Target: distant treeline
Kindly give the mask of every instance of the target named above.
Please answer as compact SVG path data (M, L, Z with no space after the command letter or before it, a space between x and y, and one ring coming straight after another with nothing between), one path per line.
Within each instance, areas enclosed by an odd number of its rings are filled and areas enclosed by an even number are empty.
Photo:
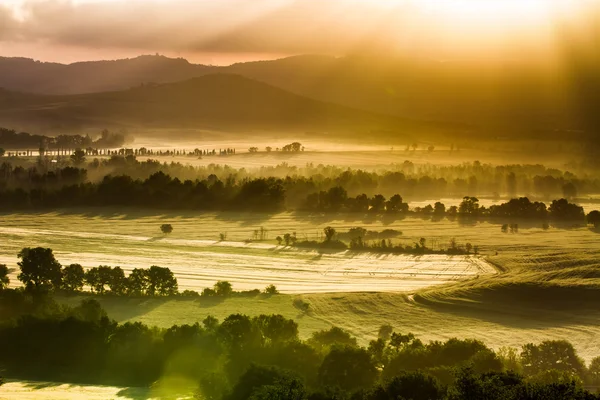
M39 135L35 135L24 132L18 132L0 127L0 148L7 150L22 150L26 149L31 150L67 149L108 148L119 148L125 144L126 138L124 133L114 133L104 129L100 134L100 138L94 139L88 135L84 136L80 135L60 135L55 137Z
M110 319L97 301L88 298L75 307L60 305L51 297L18 290L0 290L0 307L13 310L13 317L0 323L0 342L7 344L0 354L0 363L4 374L11 378L126 386L149 386L160 380L186 382L197 385L197 398L231 400L378 400L382 399L449 400L481 399L494 400L552 400L556 399L591 400L600 397L583 389L583 384L596 385L600 384L600 357L586 365L569 342L562 340L526 344L519 349L505 348L495 351L479 341L455 339L425 343L411 334L398 333L391 325L381 325L377 338L363 348L350 333L336 327L315 332L306 340L299 339L297 322L279 315L262 315L251 317L241 314L233 314L220 321L210 316L193 325L175 325L165 330L135 322L119 324Z
M83 152L80 157L59 156L51 163L48 158L39 159L37 163L18 158L10 158L10 164L2 167L2 175L10 175L10 171L16 168L26 169L29 175L41 175L70 166L75 166L87 169L89 180L96 181L107 175L128 175L135 179L146 179L156 172L162 172L180 180L203 180L213 175L222 180L242 181L246 179L269 178L291 179L296 185L286 188L294 191L293 199L299 199L311 193L328 190L342 185L352 197L364 193L371 196L379 193L388 197L401 192L406 199L418 199L456 197L467 195L493 197L526 195L545 200L562 197L569 199L600 193L600 179L596 171L589 171L573 166L577 173L549 168L539 165L503 165L497 166L475 162L452 166L416 165L409 161L373 171L337 167L330 165L307 165L301 168L284 163L273 167L262 167L250 170L245 168L237 169L222 165L213 164L203 167L196 167L173 162L169 163L152 160L141 162L137 160L135 155L116 150L110 152L122 154L106 158L92 158Z
M483 208L476 197L465 197L459 206L447 207L440 202L424 207L417 207L411 210L400 195L396 194L388 199L380 193L370 197L364 194L353 197L340 185L326 191L310 192L310 179L301 177L273 178L246 178L240 181L231 176L224 181L213 175L201 180L183 181L160 172L155 173L145 180L134 179L129 176L105 176L100 182L94 183L87 181L87 170L70 167L40 173L35 169L26 170L19 167L14 168L3 163L0 167L0 207L6 209L19 209L60 208L78 206L129 206L171 209L255 211L276 212L292 208L314 212L345 212L368 213L375 215L405 215L410 213L435 217L501 218L506 219L549 219L582 223L586 220L583 208L569 202L565 199L555 200L548 206L541 202L532 202L527 198L513 199L506 203ZM597 224L593 214L590 223Z

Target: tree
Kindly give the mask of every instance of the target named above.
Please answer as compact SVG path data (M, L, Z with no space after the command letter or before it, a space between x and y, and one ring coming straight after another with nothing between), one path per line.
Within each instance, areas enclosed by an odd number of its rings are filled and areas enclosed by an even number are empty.
M279 292L276 287L277 286L270 284L272 285L269 285L265 288L264 293L270 295L274 295L279 294Z
M127 278L126 284L127 286L127 294L135 296L143 296L146 292L149 284L148 279L147 271L145 269L135 268L130 274Z
M556 370L581 376L585 370L585 364L578 356L571 343L565 340L556 340L552 341L544 341L538 345L530 344L522 346L521 358L525 375L534 375L551 370Z
M459 214L464 215L472 216L478 214L479 210L479 200L475 197L468 197L468 196L463 198L463 200L460 204L458 210Z
M446 212L446 208L444 204L440 202L436 202L434 205L434 215L439 216L441 216L445 214Z
M172 233L173 229L172 225L170 224L162 224L160 228L163 234L168 234Z
M230 296L233 292L232 286L230 282L226 281L219 281L214 285L214 289L215 293L217 296L226 297Z
M357 343L356 338L346 331L337 327L333 327L328 330L315 331L307 342L312 346L318 350L322 350L334 347L334 345L338 345L356 347Z
M115 288L113 269L108 266L98 266L100 267L92 268L85 273L85 281L90 287L93 291L99 294L105 294L107 286L111 285Z
M0 290L5 288L9 286L10 280L8 276L9 271L7 266L3 264L0 264Z
M595 228L600 228L600 211L594 210L595 211L591 211L587 216L587 220L588 224L590 224L594 225Z
M61 266L54 256L52 249L39 247L37 248L24 248L17 255L22 260L18 262L21 272L18 276L19 280L24 283L27 289L43 290L44 289L60 288L62 276L61 271Z
M375 388L366 396L366 400L391 399L431 400L444 398L445 391L437 379L419 372L405 372L400 375L387 382L384 386L379 386Z
M170 269L156 266L152 266L146 273L148 284L146 293L151 296L159 295L162 296L168 296L176 294L178 291L178 283L173 273Z
M124 273L123 269L119 267L115 267L110 270L108 277L108 285L112 294L121 295L127 292L127 280Z
M583 220L585 216L583 208L575 204L570 203L565 199L559 199L552 202L548 210L551 217L553 218L562 220L579 221Z
M265 148L268 153L270 153L272 151L272 147L270 146L268 146Z
M276 242L277 241L279 246L283 245L282 244L283 238L281 236L277 236L276 238Z
M376 194L370 201L370 207L371 205L370 211L374 213L378 213L383 212L386 204L386 200L384 196L380 194Z
M72 264L65 267L62 271L62 289L68 292L78 292L82 290L84 284L85 278L85 272L83 268L80 264Z
M327 242L330 242L336 234L336 232L335 228L329 226L324 228L324 232L326 239Z
M75 151L70 157L74 165L78 166L83 164L85 162L86 158L86 152L79 148L75 150Z
M358 389L370 387L376 381L378 372L370 355L364 348L348 347L334 347L325 358L319 370L319 380L322 385L327 386L339 387L350 392Z
M6 152L5 149L1 148L0 149L0 157L3 157L4 156Z

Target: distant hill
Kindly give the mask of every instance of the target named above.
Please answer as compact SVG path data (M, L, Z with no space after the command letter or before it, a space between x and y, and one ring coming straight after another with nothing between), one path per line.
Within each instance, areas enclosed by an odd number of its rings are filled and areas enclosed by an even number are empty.
M136 58L111 61L80 62L67 65L63 64L41 62L25 58L12 58L0 57L0 87L10 90L43 94L77 94L120 90L150 82L161 83L181 81L213 72L213 67L192 64L183 59L174 59L161 56L141 56Z
M129 90L65 96L25 94L5 90L0 92L0 126L37 126L53 130L117 126L167 128L187 128L252 130L271 129L331 132L344 132L348 135L381 132L399 137L427 128L424 124L309 99L257 81L231 74L213 74L175 83L140 86Z
M269 61L241 63L225 67L195 65L181 59L171 59L159 56L146 56L125 60L78 63L67 65L40 63L24 59L0 58L0 87L16 91L51 94L67 94L122 90L149 82L161 83L174 82L215 73L235 74L266 83L307 98L407 120L427 121L435 126L470 127L458 130L462 135L484 137L555 138L593 136L600 130L600 117L596 107L600 102L600 76L595 59L587 64L583 58L573 57L573 63L563 65L560 73L540 63L535 65L528 61L476 61L470 60L446 62L413 58L393 58L385 56L355 57L337 57L305 55Z

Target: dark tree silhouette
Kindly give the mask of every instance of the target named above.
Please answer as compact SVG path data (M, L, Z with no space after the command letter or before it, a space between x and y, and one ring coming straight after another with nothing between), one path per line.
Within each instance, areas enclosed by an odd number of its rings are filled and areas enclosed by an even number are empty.
M21 261L17 262L22 272L18 275L18 279L23 282L26 288L39 290L46 289L60 289L62 276L61 271L61 266L54 256L52 249L39 247L37 248L24 248L17 254Z
M595 211L591 211L587 216L587 220L588 224L590 224L594 225L595 228L600 228L600 211L594 210Z
M86 157L86 152L79 148L75 150L75 152L70 156L71 160L75 166L79 166L85 163Z
M218 281L214 286L214 291L217 296L226 297L230 296L233 293L232 284L226 281Z
M147 271L143 269L135 268L130 274L127 278L127 294L134 296L143 296L146 292L149 284L148 280Z
M8 276L9 271L8 267L4 264L0 264L0 290L5 288L9 286L10 280Z
M376 381L378 372L369 354L365 349L353 347L334 347L325 358L319 370L319 380L321 384L325 386L342 387L349 391L370 387Z
M335 228L328 226L329 227L325 227L324 230L323 229L326 239L326 241L329 242L333 239L336 234L336 232Z
M71 265L64 267L62 271L62 289L68 292L77 292L81 291L84 285L85 279L85 272L83 268L80 264L71 264Z
M162 224L160 228L163 234L168 234L172 233L173 229L172 225L170 224Z
M164 268L156 266L152 266L146 273L148 282L147 290L147 294L151 296L159 295L162 296L167 296L176 294L178 290L178 286L177 281L172 271L168 268Z

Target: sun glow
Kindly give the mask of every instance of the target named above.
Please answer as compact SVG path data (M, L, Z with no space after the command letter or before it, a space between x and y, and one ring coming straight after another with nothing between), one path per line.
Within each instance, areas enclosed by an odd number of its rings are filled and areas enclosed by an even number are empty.
M423 14L445 24L452 24L462 29L477 28L508 28L523 25L535 26L549 23L557 17L561 17L575 11L583 9L586 4L591 4L591 0L375 0L358 0L361 2L386 8L401 10L417 10L418 14Z

